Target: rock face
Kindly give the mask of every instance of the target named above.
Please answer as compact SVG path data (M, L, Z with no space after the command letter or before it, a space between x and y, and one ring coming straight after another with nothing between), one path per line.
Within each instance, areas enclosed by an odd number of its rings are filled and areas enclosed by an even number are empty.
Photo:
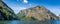
M10 8L1 0L0 1L0 20L11 20L16 18L16 16L11 8Z
M20 11L17 15L21 17L18 18L22 18L19 20L29 20L30 18L33 20L58 20L58 17L47 9L45 7L41 6L37 6L35 7L34 7L26 9ZM33 18L31 18L31 17L32 17Z
M59 21L60 19L60 13L58 17L59 17Z

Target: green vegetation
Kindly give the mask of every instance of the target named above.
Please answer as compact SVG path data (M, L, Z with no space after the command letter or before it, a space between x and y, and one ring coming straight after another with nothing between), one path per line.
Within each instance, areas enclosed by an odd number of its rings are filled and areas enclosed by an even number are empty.
M25 17L20 20L28 21L37 20L35 18L31 17Z
M12 9L7 6L3 1L0 1L0 20L11 20L18 19L15 17L17 17Z
M0 21L0 24L8 24L8 21Z

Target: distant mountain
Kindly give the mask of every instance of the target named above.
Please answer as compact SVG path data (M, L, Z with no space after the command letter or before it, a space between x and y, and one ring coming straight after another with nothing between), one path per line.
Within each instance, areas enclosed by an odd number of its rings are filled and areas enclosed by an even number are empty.
M0 1L0 20L9 20L16 19L16 16L13 10L9 7L1 0Z
M37 6L35 7L34 7L26 9L20 11L17 15L18 16L20 20L58 20L58 17L47 9L43 6Z

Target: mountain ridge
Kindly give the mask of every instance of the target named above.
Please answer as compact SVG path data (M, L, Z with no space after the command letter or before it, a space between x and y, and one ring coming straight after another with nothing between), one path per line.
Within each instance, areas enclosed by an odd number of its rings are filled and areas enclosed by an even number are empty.
M17 16L16 16L14 12L11 8L6 5L8 4L6 4L1 0L0 1L0 20L12 20L16 19Z
M50 20L58 20L58 17L47 9L45 7L41 6L38 6L34 7L26 9L20 11L17 15L23 17L32 17L38 20L47 20L45 19Z

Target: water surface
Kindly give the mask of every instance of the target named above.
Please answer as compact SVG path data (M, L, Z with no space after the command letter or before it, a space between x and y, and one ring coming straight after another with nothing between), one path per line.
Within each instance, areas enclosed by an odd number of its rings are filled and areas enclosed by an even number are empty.
M21 21L17 20L13 20L11 21L0 21L0 24L60 24L60 20L56 20L44 21Z

